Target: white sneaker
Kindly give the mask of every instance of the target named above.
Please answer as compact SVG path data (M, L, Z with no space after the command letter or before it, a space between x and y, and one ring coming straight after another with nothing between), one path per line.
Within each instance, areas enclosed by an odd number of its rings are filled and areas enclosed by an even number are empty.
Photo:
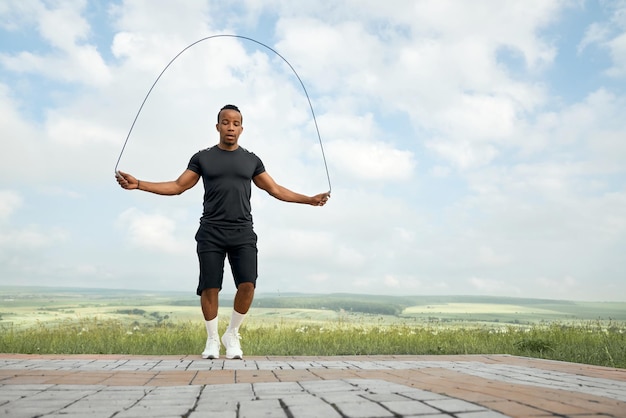
M239 341L241 337L238 332L227 331L223 334L222 338L222 342L226 348L226 359L242 359L243 355L242 349Z
M208 338L206 344L205 349L202 354L203 359L219 359L220 343L218 338Z

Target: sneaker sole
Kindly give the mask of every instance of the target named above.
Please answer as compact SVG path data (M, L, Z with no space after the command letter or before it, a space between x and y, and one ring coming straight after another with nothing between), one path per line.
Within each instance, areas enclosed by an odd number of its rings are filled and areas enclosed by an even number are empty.
M226 359L235 359L242 360L242 355L239 355L229 356L227 354Z
M202 355L202 358L205 359L211 359L211 360L215 359L219 359L219 355L216 356L212 355Z

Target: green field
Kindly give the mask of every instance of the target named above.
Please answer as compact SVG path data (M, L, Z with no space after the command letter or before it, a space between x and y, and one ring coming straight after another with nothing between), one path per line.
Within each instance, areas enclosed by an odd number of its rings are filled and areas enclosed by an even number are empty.
M351 323L359 325L374 324L396 324L400 325L439 324L450 326L484 326L530 325L548 322L577 323L584 321L619 322L626 321L626 302L584 302L476 296L381 296L346 294L313 295L293 294L281 295L257 294L246 324L261 326L273 325L277 323ZM28 327L37 324L54 324L69 320L91 319L128 321L151 324L167 321L202 321L198 297L191 293L135 291L131 290L0 287L0 326ZM229 316L232 304L232 295L223 295L220 301L220 317Z
M456 296L382 296L343 294L315 295L293 294L258 294L242 330L246 355L445 354L511 354L626 368L626 302L583 302L511 298ZM190 354L202 351L206 334L197 296L188 293L15 287L0 287L0 352L35 353ZM232 295L221 296L220 329L225 329L231 311Z

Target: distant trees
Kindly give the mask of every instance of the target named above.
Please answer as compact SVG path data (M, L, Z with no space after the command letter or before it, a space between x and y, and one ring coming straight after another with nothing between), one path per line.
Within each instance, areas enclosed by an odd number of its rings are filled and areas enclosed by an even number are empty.
M146 311L142 309L135 308L131 309L119 309L115 312L119 314L134 315L142 315L142 316L146 314Z
M124 315L136 315L150 317L156 320L159 324L165 320L170 319L168 314L163 315L159 312L152 312L148 314L145 310L136 308L131 309L117 309L116 313Z
M273 308L310 309L320 309L338 311L355 312L380 315L400 315L405 307L397 304L375 302L348 298L340 298L308 297L304 298L294 297L276 297L274 298L267 298L257 299L254 303L254 307Z

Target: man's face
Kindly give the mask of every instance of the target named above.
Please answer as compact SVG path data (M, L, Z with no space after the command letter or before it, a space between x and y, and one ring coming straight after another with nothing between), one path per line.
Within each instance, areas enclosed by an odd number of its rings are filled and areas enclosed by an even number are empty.
M216 125L216 128L220 135L220 143L228 147L237 145L238 139L243 130L242 121L242 116L238 111L230 109L225 109L220 112L219 117L219 121Z

